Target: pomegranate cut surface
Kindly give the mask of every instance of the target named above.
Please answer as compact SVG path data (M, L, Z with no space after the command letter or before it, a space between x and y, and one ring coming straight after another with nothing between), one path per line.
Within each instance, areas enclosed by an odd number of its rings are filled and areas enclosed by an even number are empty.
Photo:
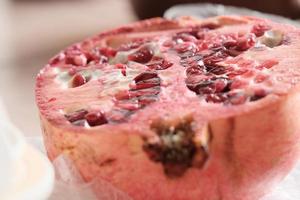
M134 199L215 200L256 200L263 196L276 183L286 175L294 164L299 153L300 107L299 85L300 79L300 31L293 27L276 23L263 19L248 17L223 16L200 21L187 16L173 21L157 18L139 22L100 34L67 48L50 60L37 76L36 87L36 100L39 108L45 143L49 157L53 160L61 154L68 155L85 180L90 181L97 176L105 180Z

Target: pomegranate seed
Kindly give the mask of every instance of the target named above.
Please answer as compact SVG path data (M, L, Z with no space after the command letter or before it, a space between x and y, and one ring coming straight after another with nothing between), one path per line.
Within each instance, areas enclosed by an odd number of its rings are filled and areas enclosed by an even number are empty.
M161 85L160 84L160 82L158 81L151 83L141 83L134 85L130 85L130 89L133 90L138 90L150 88L157 86Z
M146 42L144 39L138 39L131 41L127 43L121 45L118 49L120 51L127 51L133 49L135 49L139 47Z
M72 79L72 86L73 88L78 87L86 83L87 82L85 77L81 74L76 74Z
M87 110L83 109L79 110L78 110L72 113L68 114L65 115L65 116L69 122L73 123L73 122L84 119L84 116L88 113Z
M114 95L114 98L117 100L126 100L130 99L130 93L126 90L122 90L124 91L119 91L118 93Z
M248 83L245 81L239 80L241 79L234 79L230 85L230 89L232 90L241 88L245 87Z
M251 32L253 33L258 37L262 36L265 32L266 31L271 29L271 27L269 25L265 24L257 24L253 26Z
M195 42L197 41L196 37L193 36L187 33L179 33L179 35L178 33L176 37L175 35L175 40L178 40L179 39L185 42Z
M232 39L225 41L223 44L223 46L227 48L234 47L237 45L237 41L233 39Z
M229 102L234 105L239 105L245 103L247 100L247 96L243 95L245 94L238 93L235 93L227 95L229 96Z
M134 111L140 108L140 106L137 102L131 101L120 101L115 104L115 105L120 108L123 109L131 111Z
M129 61L134 61L140 63L145 63L149 62L152 59L153 55L153 51L146 47L144 47L135 52L129 55L128 58Z
M134 81L137 83L141 81L143 81L149 79L155 78L158 77L157 73L152 71L147 71L145 72L144 72L138 75L134 78Z
M134 91L132 89L130 92L130 97L138 97L148 95L158 95L160 91L160 87L158 86L150 88L147 89L137 90Z
M84 54L82 54L75 56L73 59L73 64L75 64L77 66L85 66L87 63L87 59Z
M175 43L174 41L167 39L169 40L164 41L162 45L165 47L173 47Z
M206 65L207 71L210 73L217 75L221 75L226 73L226 71L225 67L216 65L212 66Z
M241 54L241 52L234 49L229 49L225 51L227 52L226 53L231 56L234 57L235 57Z
M72 85L73 89L74 87L78 87L86 83L87 82L85 77L81 74L77 74L73 76L72 81Z
M228 97L225 96L227 95L221 94L207 94L205 100L208 102L217 103L221 103L226 101Z
M226 87L227 87L228 83L229 82L225 79L221 78L219 79L217 79L214 83L215 91L216 93L223 92Z
M187 68L186 73L187 76L196 75L200 75L204 74L206 70L205 71L204 66L200 66L199 65L195 66L192 66Z
M68 73L70 76L74 76L77 72L77 71L76 67L72 67L68 69Z
M228 73L227 74L228 77L231 78L241 75L245 75L243 74L247 75L245 74L250 70L246 69L238 69L233 71L232 71Z
M250 99L250 101L255 101L261 99L267 95L266 91L262 89L257 89L254 93L254 94Z
M212 55L205 57L203 61L204 63L205 64L210 65L214 65L215 63L223 61L227 56L228 58L228 54L222 51L220 51Z
M214 89L213 81L209 80L205 81L204 81L196 85L195 90L196 93L199 94L210 94L215 92L215 87Z
M161 58L155 57L154 56L151 62L152 63L147 64L147 67L154 70L164 70L172 66L174 64L172 63L167 61Z
M273 66L278 64L278 61L274 60L267 60L263 62L258 66L255 68L260 69L266 68L269 69L273 67Z
M99 50L101 54L107 57L114 57L117 53L117 51L111 48L107 47L106 48L102 48Z
M126 76L126 70L127 66L126 65L121 63L117 63L116 65L115 63L115 67L119 69L121 69L121 74L122 72L123 76Z
M242 77L248 78L253 76L257 73L253 70L249 69L244 73L243 72Z
M249 34L240 38L238 38L237 43L236 49L242 51L243 51L247 50L253 46L254 46L255 42L255 35L253 34Z
M198 49L203 50L201 51L208 49L209 47L207 43L203 41L199 42L197 42L197 45Z
M256 83L260 83L264 81L268 78L268 76L263 74L259 74L254 78L254 82Z
M95 126L104 124L108 123L107 119L106 118L102 112L98 111L93 111L95 112L90 112L84 116L86 120L90 126Z
M143 96L138 98L138 103L143 107L147 105L156 101L157 101L158 97L157 99L157 96Z
M174 64L168 61L164 60L163 60L161 64L159 65L160 67L156 69L159 70L163 70L168 68L172 66Z
M55 65L61 63L65 58L65 54L63 53L61 53L59 54L50 60L49 64L51 65Z
M87 58L87 62L90 63L97 64L99 63L100 64L109 62L108 61L108 57L105 56L100 54L100 50L97 48L95 48L90 51L85 53L85 54Z
M193 44L189 42L185 42L183 43L178 44L175 46L175 50L179 53L183 53L188 51L192 51L193 47Z

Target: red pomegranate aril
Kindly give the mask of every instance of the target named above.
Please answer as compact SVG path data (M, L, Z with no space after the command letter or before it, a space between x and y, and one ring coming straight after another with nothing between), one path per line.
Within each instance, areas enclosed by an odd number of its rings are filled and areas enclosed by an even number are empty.
M74 112L67 114L65 114L66 119L70 122L72 123L76 121L84 119L84 117L88 112L87 110L83 109L79 110L78 110Z
M214 65L215 63L223 61L227 56L228 58L228 54L224 52L218 52L210 56L204 58L203 60L204 64L210 65Z
M224 102L229 98L225 96L227 95L221 94L207 94L205 98L206 101L210 103L212 102L213 103L222 103Z
M123 76L126 76L126 71L127 65L121 63L117 63L116 65L115 63L116 68L121 69L121 74L122 72Z
M237 39L237 44L236 49L242 51L244 51L252 47L253 45L254 47L255 41L255 35L253 34L249 34Z
M87 59L85 55L83 54L79 55L78 55L73 58L73 63L78 66L85 66L87 63Z
M200 94L201 95L206 94L210 94L215 93L215 89L212 81L206 81L201 83L200 83L197 85L196 86L195 90L196 94Z
M185 43L180 43L175 46L175 50L179 53L183 53L189 51L191 51L194 47L193 48L193 43L187 42L183 42Z
M147 96L142 96L138 98L138 102L142 107L154 102L157 101L158 97L157 99L157 96L152 96L154 95L149 96L149 95Z
M128 60L131 61L137 62L140 63L145 63L149 62L152 58L153 57L153 53L152 50L151 50L147 47L141 47L143 48L139 49L135 52L129 55L128 56Z
M158 95L160 92L160 86L157 86L153 87L144 89L134 90L130 90L130 97L137 97L151 95Z
M169 39L163 42L163 44L164 47L169 47L170 48L174 46L175 44L175 42L173 40Z
M250 97L250 101L256 101L260 99L261 99L267 95L267 92L265 90L261 89L257 89L254 93L253 96Z
M119 108L114 108L109 114L109 120L110 122L119 123L126 121L126 117L130 115L130 111Z
M262 36L263 34L264 36L265 31L270 30L271 28L269 25L265 24L255 24L252 28L251 32L253 33L258 37Z
M62 62L65 58L66 57L64 53L61 53L59 54L50 60L49 63L51 65L56 65Z
M223 46L227 48L235 47L237 45L237 41L232 39L230 40L226 40L228 41L223 42Z
M134 111L139 109L140 107L137 100L135 99L129 99L131 100L127 100L117 101L115 104L117 107L125 110Z
M172 66L174 64L166 60L163 60L161 64L160 64L158 68L155 69L158 70L164 70Z
M68 73L70 76L74 76L77 72L77 70L78 72L77 67L70 67L72 68L68 69Z
M197 66L192 66L187 68L186 70L186 74L187 76L196 75L201 75L205 73L206 71L204 66L196 65Z
M130 85L130 89L133 90L138 90L150 88L157 86L158 86L161 84L157 81L152 81L154 82L146 83L139 83L134 85Z
M72 81L72 86L73 88L78 87L86 83L87 81L85 77L81 74L77 74L73 76Z
M268 78L268 76L264 74L260 74L256 75L256 77L254 79L255 84L256 83L260 83L264 81Z
M108 123L108 122L105 116L102 112L98 111L95 111L87 113L84 117L90 126L95 126L102 125Z
M155 78L158 77L157 72L153 71L147 71L145 72L144 72L138 75L134 78L134 81L137 83L141 81L143 81L149 79Z
M263 62L258 66L255 68L260 69L266 68L269 69L273 67L273 66L278 64L278 61L274 60L267 60Z
M85 52L85 54L87 58L87 62L90 64L98 64L107 63L108 61L108 57L103 55L100 53L100 49L96 47L97 48L95 48L88 52Z
M228 80L221 78L219 79L218 79L214 82L215 92L218 93L223 92L225 88L226 88L228 84Z
M232 90L241 88L245 87L248 83L249 82L238 79L234 79L230 85L230 89Z
M229 55L233 57L235 57L241 54L241 51L240 51L233 49L227 49L225 52Z
M175 40L176 40L180 39L181 41L188 42L196 42L197 40L195 37L189 34L185 33L179 33L179 35L178 33L176 37L175 35Z
M118 49L118 51L127 51L138 48L139 47L146 42L146 40L139 38L141 39L136 39L134 40L121 45Z
M180 64L181 64L185 67L186 67L185 65L189 66L194 64L198 64L198 62L200 62L203 58L203 56L202 55L198 55L196 54L191 56L185 57L181 57Z
M105 47L107 48L102 48L99 50L101 54L107 57L114 57L117 53L117 51L109 47Z
M246 102L248 97L245 94L241 93L232 93L228 95L229 97L229 102L233 105L238 105L242 104Z
M226 71L225 67L217 65L213 66L206 65L207 70L208 72L216 75L220 75L225 74L227 70Z
M114 95L114 99L117 100L126 100L130 99L131 96L130 95L129 91L125 90L121 90L123 91L120 91Z
M162 61L161 62L161 63L147 65L148 68L154 70L164 70L172 66L174 64L168 61L164 60Z
M231 78L241 75L245 75L246 76L251 75L255 72L250 71L247 69L246 69L241 68L233 71L231 71L228 73L227 74L228 77Z

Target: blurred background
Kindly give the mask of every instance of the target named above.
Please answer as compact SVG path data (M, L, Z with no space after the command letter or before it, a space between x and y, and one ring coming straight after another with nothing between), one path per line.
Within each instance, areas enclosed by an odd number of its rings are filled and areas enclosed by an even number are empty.
M293 18L300 18L300 0L213 0L209 1L191 0L0 0L0 77L0 98L2 98L7 108L12 121L28 136L36 135L40 133L38 113L35 103L34 92L35 76L41 68L47 61L51 57L61 49L72 43L79 41L98 32L140 19L156 16L162 16L164 11L169 7L175 4L193 2L209 2L246 7L264 12L272 13Z

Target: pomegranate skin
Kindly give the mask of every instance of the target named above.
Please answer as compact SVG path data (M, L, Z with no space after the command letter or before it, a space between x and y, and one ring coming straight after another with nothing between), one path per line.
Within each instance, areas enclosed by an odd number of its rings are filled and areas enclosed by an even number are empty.
M71 68L68 63L48 64L37 77L36 92L36 98L40 113L41 124L46 148L49 158L53 160L63 154L70 158L86 182L99 178L106 181L132 198L138 200L142 199L207 200L255 200L260 198L265 194L289 172L299 157L300 115L300 99L299 86L300 70L294 65L300 62L300 58L295 58L300 49L300 31L292 27L278 24L266 20L249 17L234 17L222 16L202 21L187 17L172 21L157 18L143 21L119 28L115 30L100 34L83 42L89 50L94 46L115 48L135 35L142 37L153 35L161 35L180 32L200 26L207 27L214 25L223 29L212 30L216 34L239 29L239 34L251 29L253 25L264 22L287 35L287 45L279 45L263 51L245 51L228 62L240 57L249 58L259 62L275 58L277 63L271 68L270 76L279 80L268 85L273 90L268 95L256 101L251 101L236 105L216 102L203 102L197 97L203 95L188 89L185 84L184 68L179 64L179 57L167 51L162 53L173 65L166 69L157 71L158 75L150 78L161 77L160 87L162 88L156 101L136 111L125 122L109 123L93 127L88 127L68 122L61 113L69 107L75 107L79 109L86 104L94 105L100 95L102 85L89 77L84 85L74 88L69 88L70 93L65 93L54 80L60 80L55 78L54 68ZM181 169L183 173L170 176L166 171L166 166L161 162L153 161L145 149L147 138L157 137L162 126L175 127L181 123L191 125L196 137L205 138L200 140L202 147L206 149L204 153L198 149L194 155L192 163L196 162L200 155L201 166L190 163L188 168ZM94 66L77 66L77 69L106 70L100 65ZM247 65L246 61L237 61L239 65ZM282 55L289 50L290 55ZM58 98L54 101L50 101L51 98ZM95 193L100 192L95 188ZM171 77L172 83L168 82Z

